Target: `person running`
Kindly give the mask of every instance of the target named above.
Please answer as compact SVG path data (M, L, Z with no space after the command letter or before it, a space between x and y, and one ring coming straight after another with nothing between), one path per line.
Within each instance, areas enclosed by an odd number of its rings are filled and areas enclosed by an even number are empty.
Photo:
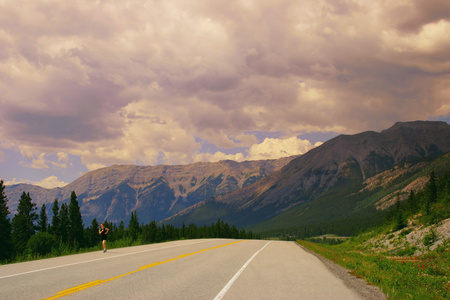
M109 230L107 227L106 229L103 223L100 224L99 234L101 237L103 247L103 251L104 253L107 252L106 247L106 241L107 237L106 236Z

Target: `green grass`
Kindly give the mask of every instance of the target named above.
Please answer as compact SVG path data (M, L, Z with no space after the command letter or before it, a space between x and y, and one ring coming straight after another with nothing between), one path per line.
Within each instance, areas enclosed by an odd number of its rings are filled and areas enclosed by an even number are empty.
M376 253L362 248L362 243L370 237L362 235L356 238L353 238L341 244L335 245L318 244L301 240L296 241L301 245L322 256L350 270L353 275L363 279L368 283L379 287L383 293L387 295L389 299L450 299L450 245L448 242L429 253L418 256L402 256L393 257L386 254Z

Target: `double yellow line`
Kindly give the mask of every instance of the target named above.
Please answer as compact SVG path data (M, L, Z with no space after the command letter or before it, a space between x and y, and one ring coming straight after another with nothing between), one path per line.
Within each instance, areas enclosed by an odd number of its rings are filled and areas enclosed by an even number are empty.
M46 300L55 299L69 295L88 288L102 284L108 282L139 272L143 270L163 264L196 254L215 249L223 247L242 242L243 241L238 241L230 243L205 249L190 253L181 255L167 260L153 263L143 266L136 270L123 274L108 279L102 280L97 280L68 289L61 291L57 293L53 296L45 299Z

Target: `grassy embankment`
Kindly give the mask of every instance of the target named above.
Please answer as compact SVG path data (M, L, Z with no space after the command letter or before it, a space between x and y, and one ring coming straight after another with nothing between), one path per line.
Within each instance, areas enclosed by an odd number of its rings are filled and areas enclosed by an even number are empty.
M450 241L448 240L435 249L420 255L408 255L407 250L404 256L400 256L398 250L393 257L392 251L374 251L371 247L369 240L380 233L372 232L354 237L338 245L320 244L302 240L296 241L301 245L330 260L348 269L352 275L362 278L369 284L377 286L391 299L450 299Z

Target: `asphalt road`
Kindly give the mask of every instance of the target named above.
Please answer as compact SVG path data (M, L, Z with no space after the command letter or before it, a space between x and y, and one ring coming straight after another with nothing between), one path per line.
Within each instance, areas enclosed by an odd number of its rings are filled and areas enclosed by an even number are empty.
M335 272L320 259L305 251L294 242L250 240L212 239L188 240L117 249L112 249L105 253L101 251L89 253L0 266L0 299L188 299L347 299L382 299L384 296L363 282L358 283L346 272Z

